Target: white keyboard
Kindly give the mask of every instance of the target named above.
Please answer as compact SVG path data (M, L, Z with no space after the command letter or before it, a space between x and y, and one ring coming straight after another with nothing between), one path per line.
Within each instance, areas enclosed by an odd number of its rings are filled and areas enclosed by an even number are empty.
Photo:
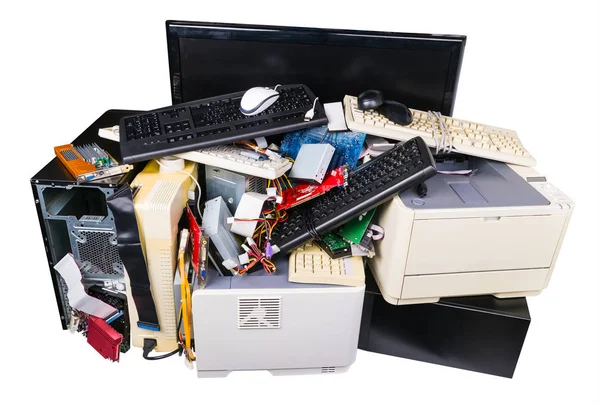
M345 95L344 100L345 117L347 125L351 130L368 134L402 141L406 141L416 136L421 136L430 148L435 148L440 152L454 152L515 164L532 167L536 165L536 161L523 146L515 131L490 126L440 115L438 119L434 113L411 109L414 118L410 125L404 126L396 124L374 110L363 111L358 108L356 97ZM445 140L443 130L447 130ZM443 129L440 122L439 118L443 121Z
M328 284L348 286L363 286L365 282L364 264L361 257L350 257L339 259L331 259L328 254L316 245L311 242L292 251L289 258L289 274L288 278L289 282L320 284Z
M229 170L243 174L254 176L267 179L275 179L280 177L292 167L292 163L288 159L274 160L268 159L262 160L258 160L242 155L242 152L247 152L249 151L232 145L224 145L178 154L176 156L184 159Z

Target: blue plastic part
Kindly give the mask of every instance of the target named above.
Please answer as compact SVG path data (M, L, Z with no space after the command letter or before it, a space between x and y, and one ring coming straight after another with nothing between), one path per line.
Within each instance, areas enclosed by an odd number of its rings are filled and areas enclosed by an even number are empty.
M121 310L117 312L117 313L105 320L107 324L109 324L116 320L124 314L122 310Z
M335 149L332 159L328 168L330 170L346 165L351 169L355 169L366 137L365 133L349 131L345 132L327 132L327 126L325 125L304 130L291 132L285 134L280 150L280 152L286 156L296 159L301 146L304 144L315 144L324 143L332 145Z
M158 324L144 323L145 322L138 321L137 324L138 327L144 329L155 331L160 331L160 327Z

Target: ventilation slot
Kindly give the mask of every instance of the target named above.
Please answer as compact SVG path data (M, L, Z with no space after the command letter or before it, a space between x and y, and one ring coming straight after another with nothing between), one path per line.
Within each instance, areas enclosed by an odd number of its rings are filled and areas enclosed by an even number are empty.
M66 283L60 274L56 271L56 275L59 287L59 290L63 307L63 312L65 322L67 325L70 323L71 307L68 301L68 289Z
M280 328L281 324L281 298L276 298L271 297L267 298L238 298L238 319L237 323L239 329L267 329Z
M78 158L74 151L70 150L63 150L65 151L61 151L61 155L68 161L77 160Z
M328 366L330 367L322 367L321 372L322 374L327 373L335 373L336 367L332 366Z
M247 192L265 193L266 185L266 181L264 178L256 177L251 177L248 179L248 183Z
M158 259L159 267L161 274L164 279L163 283L169 284L173 277L174 273L173 263L172 258L172 252L170 248L163 248L158 250ZM157 257L153 256L154 260Z
M89 274L107 274L120 275L124 273L122 263L119 256L117 244L113 244L114 232L84 231L80 231L80 235L83 237L83 241L77 240L77 247L79 254L79 259L81 263L82 272Z
M169 211L172 198L178 191L179 184L173 181L157 180L150 192L145 200L149 205L149 210L155 212L162 212Z

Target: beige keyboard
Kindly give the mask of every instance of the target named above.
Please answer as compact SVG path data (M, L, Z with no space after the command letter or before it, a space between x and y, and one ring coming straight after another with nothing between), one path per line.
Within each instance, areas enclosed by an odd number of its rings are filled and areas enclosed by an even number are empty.
M406 141L416 136L421 136L430 148L435 148L437 153L454 152L515 164L532 167L536 165L536 161L523 146L515 131L499 128L440 115L434 113L411 109L414 118L410 125L404 126L396 124L374 110L363 111L358 108L356 97L346 95L344 99L345 118L348 128L355 131L400 141Z
M289 282L320 284L328 284L348 286L362 286L365 282L365 276L363 262L361 257L351 257L339 259L331 259L327 253L311 242L292 251L289 258Z
M269 159L261 160L257 160L243 155L250 151L231 145L222 145L203 149L176 154L177 157L203 164L222 168L244 174L269 179L275 179L280 177L292 167L292 163L288 159L273 160Z

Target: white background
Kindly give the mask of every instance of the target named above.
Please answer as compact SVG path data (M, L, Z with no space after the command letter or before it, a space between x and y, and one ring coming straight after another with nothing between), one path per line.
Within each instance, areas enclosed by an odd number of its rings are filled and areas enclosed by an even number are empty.
M182 402L193 404L348 404L538 404L566 402L579 405L598 404L600 321L598 249L598 145L599 135L598 93L599 5L577 1L559 2L472 2L345 2L336 7L325 1L263 4L249 1L236 5L227 1L168 1L139 3L104 1L93 7L84 2L9 2L0 5L0 80L2 133L2 220L1 369L4 373L0 395L15 402L58 400L67 404L128 404ZM177 357L157 362L145 362L137 348L124 355L120 363L104 361L81 337L62 332L28 179L53 157L53 146L68 143L107 109L152 109L170 104L169 82L164 20L175 19L468 35L454 116L517 130L524 144L538 160L540 171L577 203L550 286L540 296L529 299L532 322L513 380L359 351L356 362L347 374L274 378L265 372L235 373L224 379L198 380Z

